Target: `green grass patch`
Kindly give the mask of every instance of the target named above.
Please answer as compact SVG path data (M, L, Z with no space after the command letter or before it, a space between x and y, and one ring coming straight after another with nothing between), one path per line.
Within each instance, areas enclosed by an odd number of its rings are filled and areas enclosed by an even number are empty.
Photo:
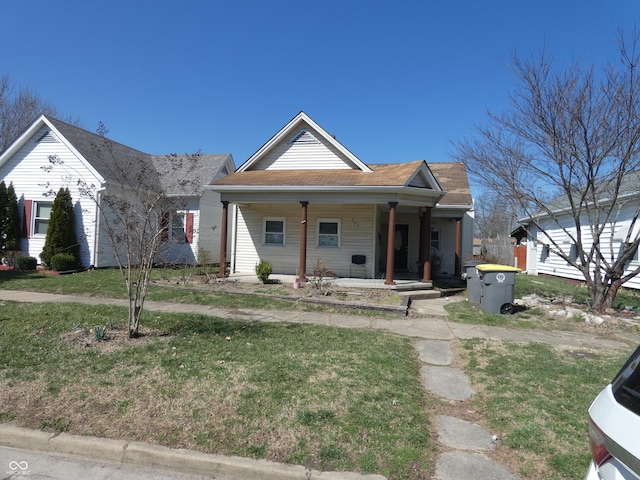
M419 380L419 368L410 339L379 331L363 331L296 324L235 321L196 315L145 313L142 322L142 338L131 340L126 337L126 309L107 306L98 307L75 304L23 304L4 302L0 324L0 417L31 428L148 442L218 454L245 456L306 465L311 468L379 473L394 479L429 478L433 472L435 444L430 440L424 390ZM97 325L109 325L107 340L96 342L89 331Z
M591 403L603 387L609 383L631 352L578 352L541 344L521 344L492 342L481 340L461 341L461 354L467 364L466 371L473 383L483 386L471 402L485 418L490 430L501 437L500 444L511 448L508 456L518 464L519 471L514 471L524 478L557 480L583 478L590 459L587 435L587 412Z

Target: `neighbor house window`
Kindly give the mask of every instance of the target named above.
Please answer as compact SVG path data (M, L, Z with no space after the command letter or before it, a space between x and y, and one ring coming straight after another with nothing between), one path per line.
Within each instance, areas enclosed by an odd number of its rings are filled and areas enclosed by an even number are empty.
M34 234L41 235L46 235L49 223L52 207L52 202L36 202L35 208L34 229Z
M266 218L264 221L264 243L268 245L285 245L285 220L282 218Z
M340 247L340 220L322 220L318 220L318 238L317 245L320 247Z
M186 236L185 229L185 213L183 212L181 213L176 213L172 214L171 223L171 238L173 242L180 243L185 243Z
M549 245L542 245L541 256L540 258L541 262L546 262L549 257L550 251Z

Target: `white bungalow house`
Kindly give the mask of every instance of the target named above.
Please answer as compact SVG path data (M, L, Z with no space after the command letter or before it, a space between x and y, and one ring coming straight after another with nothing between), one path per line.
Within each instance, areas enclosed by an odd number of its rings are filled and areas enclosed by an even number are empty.
M209 188L219 193L223 206L221 226L222 246L230 237L230 251L221 248L220 258L229 260L231 274L252 273L261 258L273 263L273 273L296 274L302 282L312 273L318 259L322 259L330 270L342 277L384 278L386 284L394 284L394 275L410 275L429 283L435 275L460 275L462 260L472 257L472 199L465 169L461 163L427 163L422 160L399 164L367 165L302 111L288 123L233 173L212 183Z
M576 241L580 240L588 252L593 242L591 226L595 219L594 209L590 207L590 214L585 207L579 221L581 234L578 238L576 223L566 196L560 196L547 205L547 212L541 212L533 216L519 219L520 227L512 233L521 244L526 240L526 273L534 275L545 275L581 281L585 279L582 273L561 256L560 252L572 260L577 260ZM640 212L640 172L635 172L625 176L620 186L620 190L615 205L607 198L607 186L601 187L600 208L602 212L611 211L611 214L603 224L603 231L600 237L600 249L606 261L618 257L624 245L636 245L633 255L625 265L624 276L640 267L640 260L637 247L640 237L640 226L638 219ZM626 288L640 289L640 277L637 276L623 284Z
M94 200L82 197L78 180L94 185L97 193L141 188L130 180L136 175L117 175L116 171L123 168L129 172L145 172L161 185L169 196L179 197L181 207L166 218L168 229L159 261L172 261L193 264L204 251L210 259L217 258L220 237L211 219L221 217L221 205L218 193L208 190L196 195L193 190L186 191L181 185L199 183L203 185L234 171L235 167L232 156L227 154L189 156L198 166L189 173L191 182L174 182L169 173L176 170L169 167L171 163L184 161L185 156L167 155L149 155L64 122L43 115L33 122L11 146L0 155L0 182L13 183L22 213L23 227L22 252L38 259L43 248L53 198L48 192L56 192L62 187L68 187L75 205L77 236L81 246L81 262L83 266L107 267L115 265L114 253L110 243L100 228L103 220ZM57 158L62 166L49 169L51 158Z

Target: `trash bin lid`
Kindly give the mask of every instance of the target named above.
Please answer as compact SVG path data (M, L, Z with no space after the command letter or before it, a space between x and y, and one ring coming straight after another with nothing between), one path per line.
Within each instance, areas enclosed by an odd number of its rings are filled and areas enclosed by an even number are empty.
M463 268L472 267L482 264L486 264L488 262L482 261L468 261L463 263Z
M480 264L475 267L479 270L483 272L491 272L495 271L510 272L520 272L521 269L514 267L506 265L494 264Z

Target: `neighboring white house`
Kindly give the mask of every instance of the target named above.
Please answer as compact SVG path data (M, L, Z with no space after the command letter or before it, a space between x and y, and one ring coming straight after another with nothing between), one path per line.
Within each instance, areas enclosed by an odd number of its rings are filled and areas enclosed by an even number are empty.
M401 164L369 165L363 162L302 111L278 132L234 173L213 182L210 188L220 193L224 207L222 225L229 218L230 252L220 252L230 263L232 273L253 273L257 262L264 258L272 263L274 273L297 274L303 281L320 258L337 276L385 277L387 283L393 283L394 274L409 274L416 278L424 273L426 261L431 260L431 271L426 273L426 280L439 275L458 275L463 261L472 257L472 199L465 169L462 163L427 163L422 160ZM220 235L228 235L226 227Z
M216 259L219 251L219 234L214 234L216 219L220 218L221 206L219 195L209 189L198 195L180 188L183 183L172 182L170 162L183 162L187 156L165 155L149 155L64 122L42 115L0 156L0 182L13 183L22 213L23 235L21 251L38 259L44 245L53 196L62 187L68 187L74 202L77 235L80 245L82 266L106 267L115 265L114 252L105 234L100 232L101 214L94 201L82 197L78 180L94 186L97 194L141 188L133 182L124 185L123 178L135 178L135 175L116 175L115 170L124 167L128 173L145 172L161 185L170 196L179 197L181 208L168 214L167 221L168 230L159 261L173 261L183 263L194 263L198 258L199 250L205 252L209 259ZM205 185L235 170L235 166L231 154L211 155L200 154L188 157L197 162L196 168L192 169L188 184ZM61 165L51 167L51 158L57 159Z
M578 258L575 244L577 231L574 218L566 202L566 197L559 197L548 206L551 213L542 213L534 217L521 218L519 222L523 227L515 232L526 231L527 261L526 272L533 275L547 275L576 280L584 280L582 273L557 253L561 251L574 260ZM623 181L612 216L604 225L604 230L600 237L600 251L608 259L617 257L623 245L637 241L640 234L640 224L633 218L637 218L640 206L640 173L626 175ZM592 221L585 212L580 218L581 240L587 251L593 243L590 225ZM625 274L637 268L640 264L638 249L626 265ZM623 285L628 288L640 289L640 278L636 276ZM605 199L601 199L601 205L611 204Z

